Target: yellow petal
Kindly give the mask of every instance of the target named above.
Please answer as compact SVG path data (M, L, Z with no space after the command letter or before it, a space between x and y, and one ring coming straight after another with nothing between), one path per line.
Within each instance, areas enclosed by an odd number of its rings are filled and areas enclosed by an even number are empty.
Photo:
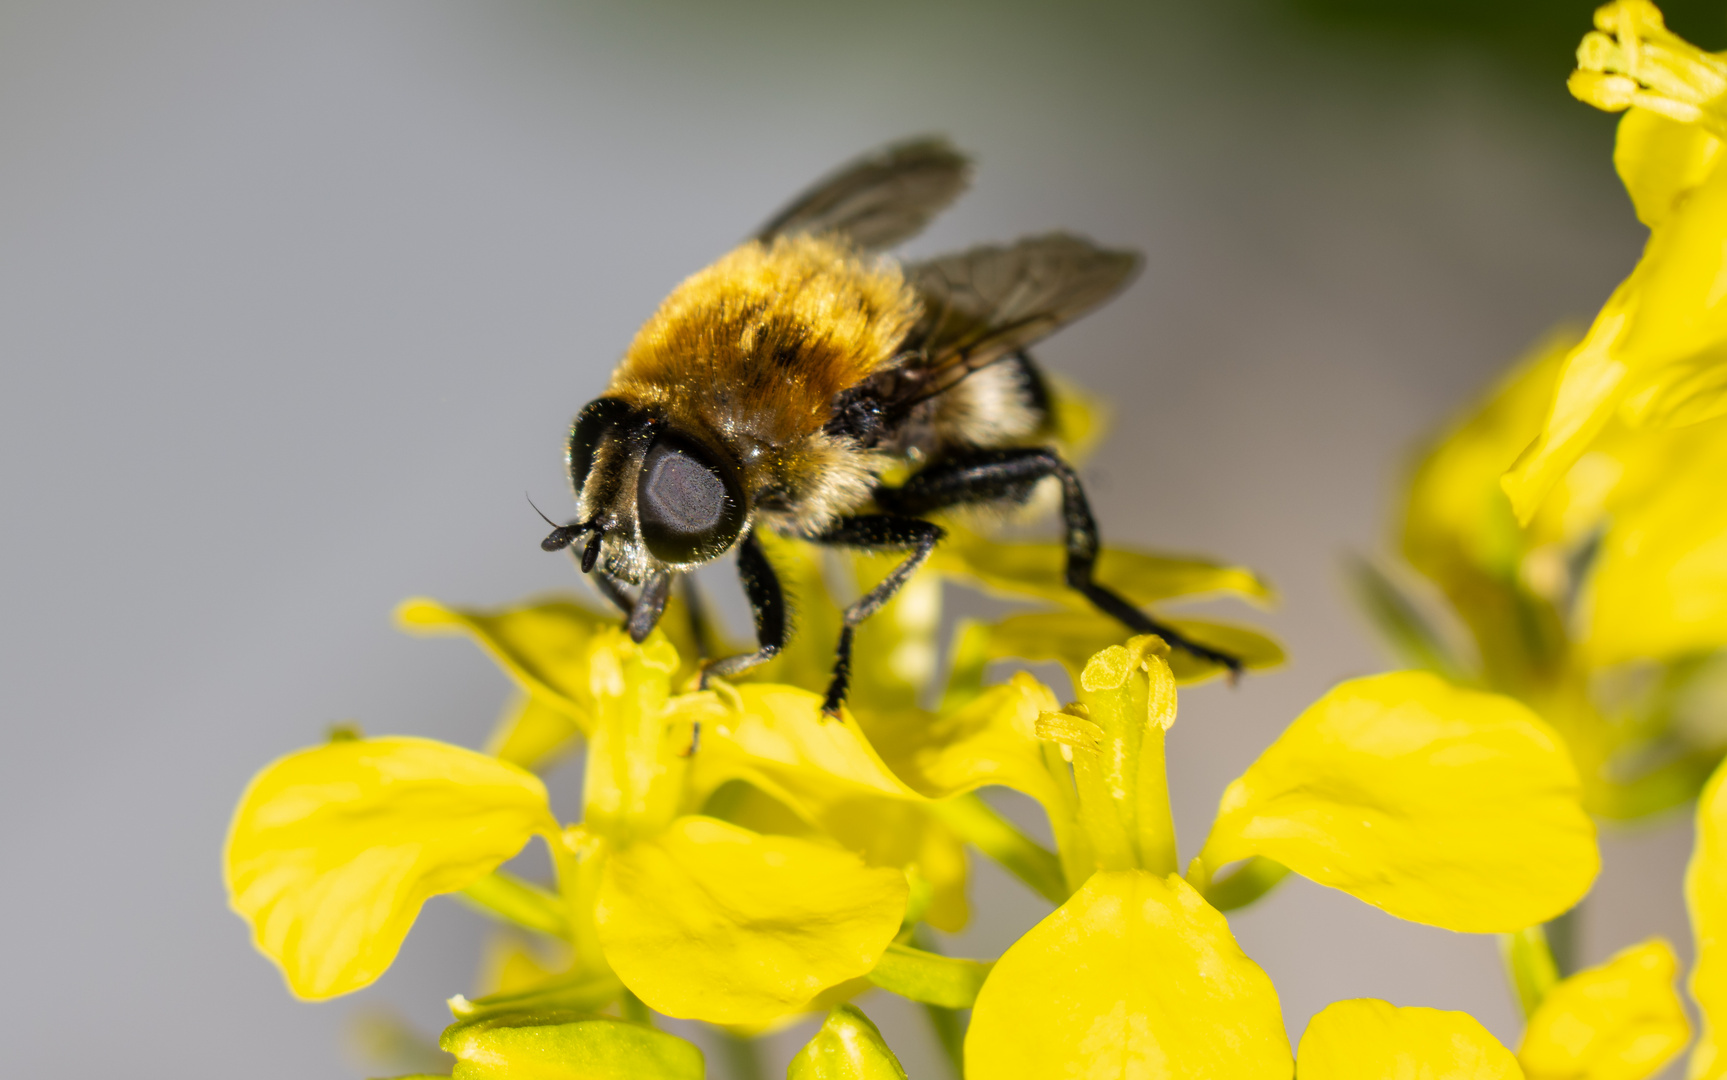
M1408 920L1469 932L1508 932L1552 918L1573 906L1585 893L1600 867L1593 825L1581 808L1578 776L1560 739L1525 706L1498 695L1459 689L1426 672L1402 672L1355 680L1338 686L1303 713L1226 792L1201 858L1210 869L1258 854Z
M1680 122L1646 109L1630 109L1618 124L1613 164L1632 199L1639 220L1652 229L1664 222L1688 192L1699 185L1721 160L1722 142L1697 125Z
M1518 1056L1529 1080L1641 1080L1654 1074L1688 1044L1691 1030L1675 986L1679 962L1665 941L1652 939L1619 952L1606 963L1574 974L1552 989L1530 1019Z
M483 948L474 996L515 993L541 985L566 971L572 965L569 950L556 942L549 953L539 940L531 943L514 931L500 931L490 936Z
M581 731L571 713L531 694L519 694L509 703L485 746L486 753L530 770L543 771L575 747Z
M1160 878L1142 870L1096 873L1078 893L1019 940L1000 958L978 996L965 1046L967 1080L1115 1080L1124 1076L1142 1080L1289 1080L1293 1067L1275 990L1266 974L1238 949L1225 919L1178 877Z
M743 778L798 808L821 805L839 794L872 795L918 800L922 797L895 774L855 721L836 722L820 714L821 694L781 684L749 683L736 686L733 711L715 714L705 727L702 750L692 763L694 784L708 790L727 779Z
M1604 535L1592 575L1585 633L1586 652L1594 664L1605 665L1645 658L1667 660L1727 647L1727 499L1721 498L1721 477L1727 474L1727 421L1718 421L1680 431L1641 433L1620 452L1626 472L1612 501L1613 522Z
M1653 229L1642 258L1600 313L1588 337L1567 362L1541 435L1503 480L1520 521L1529 522L1547 494L1595 440L1620 405L1640 422L1690 422L1721 414L1727 402L1727 296L1717 287L1727 269L1727 171L1719 167L1720 146L1709 138L1727 134L1727 58L1705 52L1664 30L1658 8L1644 0L1619 0L1596 11L1597 32L1586 36L1577 54L1581 70L1571 81L1573 92L1604 109L1620 109L1633 105L1661 117L1629 115L1622 125L1616 160L1640 215ZM1673 122L1696 131L1686 135Z
M615 972L646 1004L667 1015L737 1025L761 1024L804 1006L824 989L869 972L898 930L908 894L904 875L896 870L870 868L854 855L788 837L763 837L711 818L680 818L663 834L615 853L606 865L595 913L600 941Z
M966 891L968 868L965 845L951 829L931 817L925 802L845 793L819 803L802 802L801 813L748 781L732 780L721 786L702 804L701 813L759 833L835 843L862 856L870 866L905 868L928 888L928 903L921 913L921 921L946 932L959 932L968 923L970 911Z
M1628 283L1636 292L1623 337L1611 349L1633 370L1643 374L1720 347L1727 332L1727 298L1716 293L1716 283L1727 264L1727 251L1723 250L1723 237L1727 232L1727 171L1715 169L1689 193L1670 217L1652 235L1643 257Z
M1049 612L1034 612L1011 615L981 628L968 646L966 659L974 663L1006 660L1061 662L1075 680L1093 655L1126 640L1132 633L1119 622L1092 609ZM1257 671L1279 666L1286 660L1280 644L1253 628L1203 619L1173 618L1165 620L1171 627L1201 644L1217 648L1238 657L1247 669ZM1200 682L1223 673L1223 667L1176 648L1168 659L1178 681L1185 684Z
M1690 1080L1719 1080L1727 1075L1727 1053L1722 1053L1722 1032L1727 1026L1727 785L1727 768L1718 768L1703 790L1697 806L1695 847L1685 876L1685 894L1695 940L1696 958L1690 982L1691 995L1698 1005L1702 1020L1702 1033L1692 1055L1688 1073Z
M1524 1077L1516 1058L1474 1019L1464 1013L1420 1007L1396 1007L1377 999L1356 999L1332 1003L1313 1018L1300 1042L1296 1070L1302 1080L1520 1080Z
M518 852L534 833L555 830L541 782L528 772L478 753L424 739L386 738L339 741L281 758L252 779L235 813L226 844L225 867L231 906L252 925L256 946L281 967L293 993L308 999L330 998L370 984L390 965L426 898L464 888Z
M1722 348L1718 347L1665 366L1650 377L1632 383L1620 408L1620 416L1632 426L1641 429L1679 428L1712 420L1727 414L1727 361Z
M864 797L834 801L821 808L819 823L823 832L848 850L858 853L870 866L902 868L914 872L929 892L928 904L921 912L921 921L950 934L964 929L971 916L966 891L968 867L965 846L951 830L931 817L923 804L903 800Z
M1064 457L1071 463L1083 462L1089 457L1108 430L1111 418L1109 406L1100 398L1053 374L1045 373L1044 377L1050 394L1050 415L1048 423L1053 441L1064 450Z
M452 1025L441 1035L440 1046L458 1059L451 1080L701 1080L704 1074L703 1053L691 1043L653 1028L603 1016L555 1011L489 1016Z
M405 601L397 610L397 620L405 629L418 634L445 634L465 632L474 637L529 694L564 711L578 725L585 729L591 723L592 701L588 668L590 643L596 635L617 625L617 619L570 601L551 601L491 611L448 608L432 600L422 598Z
M736 710L718 712L705 723L702 750L692 758L691 783L696 790L709 793L729 782L740 782L796 813L802 821L863 857L872 866L914 867L934 892L923 918L941 930L958 931L970 917L965 894L966 869L963 844L925 811L926 798L895 775L860 731L861 719L838 723L820 715L820 695L784 685L745 683L735 689ZM910 730L927 721L927 714L917 711L890 714ZM724 814L725 819L756 828L756 823ZM798 835L781 825L759 830Z
M1482 577L1494 582L1513 582L1529 544L1499 484L1499 478L1540 430L1562 363L1578 342L1577 333L1562 329L1549 334L1526 353L1508 376L1463 414L1427 451L1410 478L1403 510L1401 545L1408 562L1445 589L1455 604L1466 605Z
M895 775L925 797L940 799L992 784L1010 787L1051 806L1060 804L1064 796L1051 772L1045 745L1035 733L1039 714L1059 707L1053 692L1022 672L1005 685L990 687L965 706L935 715L905 713L858 719L868 738Z
M1584 339L1567 354L1539 435L1523 450L1500 480L1520 524L1532 522L1546 497L1612 419L1624 393L1628 372L1627 363L1618 356L1645 273L1642 265L1617 288L1597 316Z
M1070 607L1086 609L1090 603L1065 583L1066 551L1061 544L992 541L961 527L949 524L947 537L936 549L928 567L1008 599L1040 598ZM1249 570L1204 559L1156 555L1106 547L1098 556L1096 578L1140 606L1172 598L1227 594L1268 602L1274 595L1270 585Z
M788 1067L787 1080L906 1080L907 1075L873 1023L858 1008L842 1004L832 1011L814 1038L800 1050Z

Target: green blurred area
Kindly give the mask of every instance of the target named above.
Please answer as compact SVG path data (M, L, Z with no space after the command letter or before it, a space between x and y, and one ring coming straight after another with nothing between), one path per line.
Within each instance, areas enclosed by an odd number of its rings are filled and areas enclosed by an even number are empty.
M1592 0L1284 0L1290 9L1313 24L1332 30L1395 34L1412 39L1479 46L1537 78L1563 77L1573 68L1573 53L1580 39L1592 26L1592 12L1600 5ZM1670 29L1707 50L1727 48L1727 3L1717 0L1657 0Z

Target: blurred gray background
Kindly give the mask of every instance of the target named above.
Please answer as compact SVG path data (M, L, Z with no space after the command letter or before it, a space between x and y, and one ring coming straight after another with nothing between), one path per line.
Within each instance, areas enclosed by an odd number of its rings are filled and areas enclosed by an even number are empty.
M484 920L446 900L432 901L392 972L354 999L297 1004L225 906L217 858L229 810L251 772L339 721L478 744L505 696L505 679L467 643L410 640L391 628L391 606L413 593L482 605L576 584L567 560L542 554L524 489L556 516L565 506L561 438L639 324L670 286L730 246L803 184L855 153L912 132L946 132L980 161L976 191L909 249L917 254L1062 227L1146 251L1149 269L1126 297L1043 347L1042 360L1116 404L1116 432L1088 469L1107 539L1230 557L1269 574L1284 596L1268 623L1292 651L1287 670L1187 695L1170 746L1177 814L1192 852L1227 781L1328 684L1387 663L1344 595L1342 556L1383 547L1393 486L1408 450L1555 321L1587 318L1634 261L1642 238L1610 167L1611 121L1568 99L1561 82L1591 5L1562 3L1551 34L1471 35L1472 4L1449 22L1376 18L1372 3L734 5L422 0L256 2L8 0L0 6L0 452L5 511L0 999L12 1076L291 1077L361 1075L342 1034L356 1008L388 1008L432 1034L448 995L470 989ZM1276 980L1292 1038L1328 1001L1357 996L1472 1011L1507 1041L1519 1030L1492 941L1404 924L1339 894L1297 881L1232 921L1244 947ZM1690 835L1676 819L1606 842L1608 868L1585 919L1589 959L1656 932L1689 946L1677 884ZM993 956L1047 909L1017 884L981 866L973 897L986 915L951 947ZM879 995L865 1000L916 1077L941 1076L916 1011ZM770 1047L767 1076L781 1072L803 1029ZM566 770L556 796L571 815L578 795Z

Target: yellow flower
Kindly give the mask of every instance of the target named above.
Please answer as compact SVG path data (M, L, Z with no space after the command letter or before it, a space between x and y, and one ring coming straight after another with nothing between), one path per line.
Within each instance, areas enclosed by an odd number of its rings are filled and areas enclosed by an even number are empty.
M1429 674L1406 672L1344 683L1307 710L1225 794L1210 836L1184 878L1180 874L1164 774L1163 735L1175 718L1175 681L1157 639L1141 638L1096 654L1081 673L1080 704L1038 716L1028 740L1020 706L1003 709L959 737L937 729L922 748L899 746L883 758L915 764L919 783L938 775L1011 782L1039 797L1050 812L1071 897L998 960L978 995L966 1044L967 1078L1101 1076L1290 1076L1291 1064L1274 987L1231 938L1219 906L1237 906L1266 891L1287 868L1412 920L1469 932L1505 931L1553 917L1572 906L1587 890L1599 866L1592 825L1579 804L1579 785L1562 743L1530 710L1504 697L1456 688ZM1517 1076L1515 1060L1494 1042L1500 1060ZM1212 876L1233 863L1240 868L1215 882ZM1041 765L1043 782L1025 780Z
M1727 769L1718 769L1705 787L1696 809L1696 843L1685 879L1685 891L1696 947L1696 960L1689 988L1702 1016L1702 1033L1690 1059L1690 1080L1716 1080L1727 1075L1727 1056L1722 1047L1723 1030L1727 1028Z
M340 740L285 757L263 770L248 787L231 824L224 858L231 906L252 925L256 947L280 965L292 991L313 1001L347 993L371 983L389 966L424 902L433 895L462 889L517 853L535 834L552 835L556 830L540 780L525 771L481 754L419 738Z
M1558 916L1585 894L1599 869L1593 826L1580 805L1580 785L1562 742L1536 715L1508 697L1455 688L1429 673L1403 672L1345 682L1312 706L1228 789L1200 858L1208 868L1259 855L1411 921L1467 932L1508 932Z
M1371 573L1364 578L1371 611L1406 660L1514 696L1535 710L1567 740L1585 787L1585 805L1600 816L1622 819L1643 816L1691 799L1720 755L1719 738L1689 723L1686 714L1714 670L1700 658L1727 645L1727 514L1714 490L1727 460L1727 419L1660 431L1639 430L1614 417L1591 449L1568 470L1527 525L1518 523L1496 482L1502 466L1539 427L1573 339L1562 332L1549 338L1435 444L1411 475L1403 508L1401 545L1408 562L1437 586L1475 645L1470 656L1419 614L1423 605L1402 592L1390 578ZM1637 694L1638 678L1655 690Z
M819 599L827 589L821 552L809 545L764 538L791 594L811 597L790 648L737 684L696 691L696 658L726 649L710 628L702 641L675 599L658 632L639 648L626 641L612 617L557 598L492 612L452 610L422 599L402 605L399 620L416 633L471 635L502 664L519 690L482 754L420 740L362 739L306 751L261 773L236 811L228 870L236 905L299 995L324 998L365 986L385 970L427 896L456 891L496 916L566 942L567 971L514 956L487 996L449 1000L458 1022L444 1034L459 1076L512 1075L536 1062L562 1077L572 1064L677 1077L701 1066L687 1045L642 1033L643 1007L753 1032L845 999L873 983L936 1007L969 1007L992 965L930 954L908 944L917 922L957 931L967 922L965 836L1059 901L1071 892L1060 863L968 794L980 785L1012 778L1059 809L1075 888L1092 873L1091 846L1059 748L1038 738L1039 718L1055 715L1055 696L1026 675L985 689L983 669L1027 633L1077 669L1120 631L1066 588L1058 544L992 545L956 527L952 545L856 636L849 719L835 724L818 715L840 608ZM925 707L935 668L943 576L1056 607L969 630L973 651L938 712ZM1269 589L1249 572L1219 563L1105 552L1100 576L1140 604L1217 592L1267 600ZM897 1065L863 1015L841 1005L801 1060L806 1075L890 1076ZM584 815L579 825L559 828L531 771L542 769L585 742ZM1177 618L1175 624L1262 667L1282 660L1277 644L1247 628ZM536 834L548 839L559 879L555 893L495 870ZM1173 683L1215 676L1212 666L1159 651L1164 702L1173 711ZM377 850L428 832L435 841L413 845L413 872L386 881ZM861 581L886 571L881 558L849 559ZM381 778L355 777L346 757L367 761ZM1174 870L1173 832L1164 826L1161 860ZM1162 774L1161 732L1145 761ZM1128 683L1128 665L1117 663L1110 691ZM1131 814L1111 836L1134 834Z
M612 974L650 1006L668 1014L738 1025L760 1025L807 1006L824 991L869 972L900 928L907 897L907 880L899 869L869 867L855 854L803 838L765 836L692 812L703 793L688 786L691 724L706 720L717 744L727 741L729 712L712 692L671 696L677 651L661 637L637 648L613 627L588 641L586 705L591 711L583 826L558 834L539 782L518 767L475 753L420 740L356 740L307 751L264 770L237 809L227 865L236 908L253 922L261 948L280 964L301 996L326 997L356 989L382 974L426 896L462 888L494 868L536 833L551 837L568 905L566 927L581 973L598 980ZM823 727L815 694L808 694L802 715L773 717L786 729Z
M1074 897L1020 939L1002 956L978 997L965 1047L967 1080L1039 1080L1058 1077L1135 1077L1234 1080L1288 1080L1292 1065L1277 998L1269 978L1237 946L1222 915L1176 874L1163 877L1139 869L1095 873Z
M1427 1080L1523 1080L1517 1059L1468 1014L1418 1007L1396 1007L1379 1000L1357 999L1332 1003L1314 1017L1300 1041L1296 1067L1301 1080L1378 1080L1393 1077Z
M1596 11L1597 28L1582 42L1570 88L1583 100L1607 110L1630 110L1621 124L1615 162L1641 217L1653 230L1642 259L1601 310L1585 338L1567 356L1541 432L1503 479L1519 521L1530 522L1551 490L1593 444L1616 413L1636 424L1659 428L1695 423L1727 414L1727 299L1719 284L1727 274L1727 173L1720 168L1720 140L1727 135L1727 59L1700 50L1665 30L1658 9L1646 0L1619 0Z
M1641 1080L1656 1073L1690 1041L1690 1026L1674 987L1678 964L1672 949L1663 941L1653 939L1621 951L1604 964L1581 971L1551 988L1531 1016L1518 1055L1528 1080Z

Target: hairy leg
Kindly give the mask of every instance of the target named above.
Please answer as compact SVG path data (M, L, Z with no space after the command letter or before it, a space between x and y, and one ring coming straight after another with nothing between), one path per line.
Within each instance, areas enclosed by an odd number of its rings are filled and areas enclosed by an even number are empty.
M1092 579L1100 545L1096 525L1077 473L1054 451L1045 447L976 450L932 464L896 489L878 489L874 496L879 505L898 514L921 514L959 505L1005 501L1023 502L1041 479L1054 476L1061 482L1065 535L1067 584L1090 600L1093 605L1137 633L1157 634L1171 646L1227 668L1233 677L1241 672L1241 659L1193 641L1166 624L1152 618L1122 596Z
M810 539L822 544L871 550L911 550L911 554L885 578L845 611L834 670L823 704L823 714L837 718L849 687L852 642L855 627L876 612L896 594L910 576L927 560L935 545L946 534L938 525L914 517L883 514L842 518L832 528Z

